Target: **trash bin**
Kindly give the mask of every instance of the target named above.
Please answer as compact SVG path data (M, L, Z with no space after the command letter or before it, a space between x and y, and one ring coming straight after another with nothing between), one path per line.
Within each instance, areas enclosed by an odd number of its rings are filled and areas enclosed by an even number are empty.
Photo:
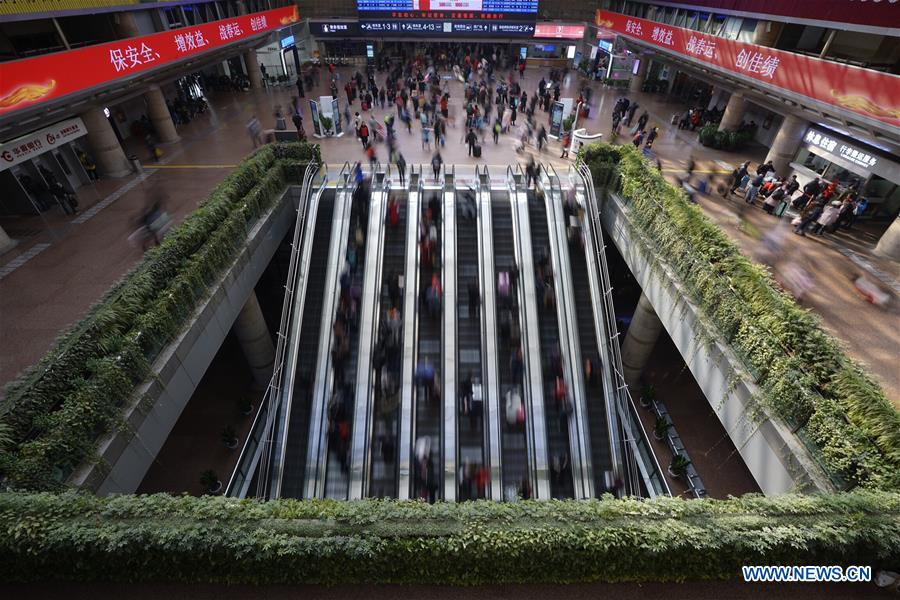
M130 155L127 157L131 165L132 169L135 174L142 174L144 171L142 165L140 161L136 155Z

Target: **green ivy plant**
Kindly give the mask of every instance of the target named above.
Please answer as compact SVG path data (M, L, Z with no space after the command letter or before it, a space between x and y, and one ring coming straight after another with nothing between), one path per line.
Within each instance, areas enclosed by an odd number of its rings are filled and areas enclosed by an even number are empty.
M413 501L239 500L213 496L196 497L164 495L100 497L83 494L0 494L0 577L6 582L84 581L285 584L407 583L465 585L492 583L667 581L740 578L742 564L806 565L810 564L869 565L875 570L900 565L900 493L860 491L833 495L784 495L773 498L751 495L725 500L662 498L647 500L605 498L588 501L426 503ZM203 485L217 483L213 473Z
M640 234L700 308L702 316L716 327L720 338L727 341L760 388L760 399L770 413L780 418L804 440L809 440L815 455L837 486L900 489L900 416L877 383L845 353L837 341L823 331L816 316L800 306L777 286L768 270L743 256L735 243L696 206L688 202L682 192L673 186L630 145L592 144L579 150L579 159L589 166L597 189L619 194L624 200L629 219L640 230Z

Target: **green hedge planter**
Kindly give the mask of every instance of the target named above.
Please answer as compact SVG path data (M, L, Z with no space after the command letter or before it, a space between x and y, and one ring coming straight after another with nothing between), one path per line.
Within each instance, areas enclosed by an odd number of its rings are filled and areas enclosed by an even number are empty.
M658 256L672 268L707 318L736 351L761 388L761 402L814 445L814 452L837 486L900 490L900 413L890 404L880 386L857 364L849 359L838 343L821 329L818 318L780 290L766 269L744 257L731 239L696 206L692 204L630 145L595 144L581 149L578 157L590 167L597 188L615 191L627 199L629 215L654 246Z
M265 584L391 582L462 585L517 582L674 581L739 577L741 565L871 565L874 570L900 565L900 494L859 492L827 496L786 496L770 499L755 495L721 501L662 498L650 501L620 500L501 503L487 502L430 505L412 501L242 501L217 497L128 496L108 498L76 494L0 494L0 577L7 582L49 581L212 582Z
M34 489L60 489L71 470L94 455L97 437L117 426L123 403L149 372L149 366L163 347L181 331L199 302L244 244L251 224L277 200L287 181L296 181L309 161L320 161L319 146L291 143L264 146L245 159L180 226L176 228L134 268L118 281L79 323L66 332L44 358L9 385L0 412L0 420L9 427L11 440L0 452L0 474L11 487Z

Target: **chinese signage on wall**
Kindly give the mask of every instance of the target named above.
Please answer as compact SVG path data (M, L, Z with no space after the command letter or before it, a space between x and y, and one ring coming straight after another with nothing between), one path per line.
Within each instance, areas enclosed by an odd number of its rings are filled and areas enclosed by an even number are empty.
M61 145L87 134L87 130L80 118L73 118L10 141L0 145L0 171L4 170L17 164L34 158Z
M582 39L584 36L584 25L558 25L550 23L538 23L535 27L534 37L539 38L572 39Z
M296 7L291 6L153 34L27 59L0 63L0 117L20 109L61 97L128 76L151 70L189 56L201 53L278 29L295 22L299 19Z
M900 126L900 76L856 67L709 35L694 31L598 9L596 16L596 25L623 35L745 77L880 121L892 126Z
M869 169L875 166L878 162L878 158L860 149L814 129L809 129L804 138L804 142L828 153L834 154L847 161L863 168Z

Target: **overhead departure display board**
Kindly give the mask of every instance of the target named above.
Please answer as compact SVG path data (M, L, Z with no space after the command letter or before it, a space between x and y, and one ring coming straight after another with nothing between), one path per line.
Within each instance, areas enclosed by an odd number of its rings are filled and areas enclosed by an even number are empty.
M478 20L495 21L500 20L535 21L538 8L538 0L356 0L360 19L428 19Z

